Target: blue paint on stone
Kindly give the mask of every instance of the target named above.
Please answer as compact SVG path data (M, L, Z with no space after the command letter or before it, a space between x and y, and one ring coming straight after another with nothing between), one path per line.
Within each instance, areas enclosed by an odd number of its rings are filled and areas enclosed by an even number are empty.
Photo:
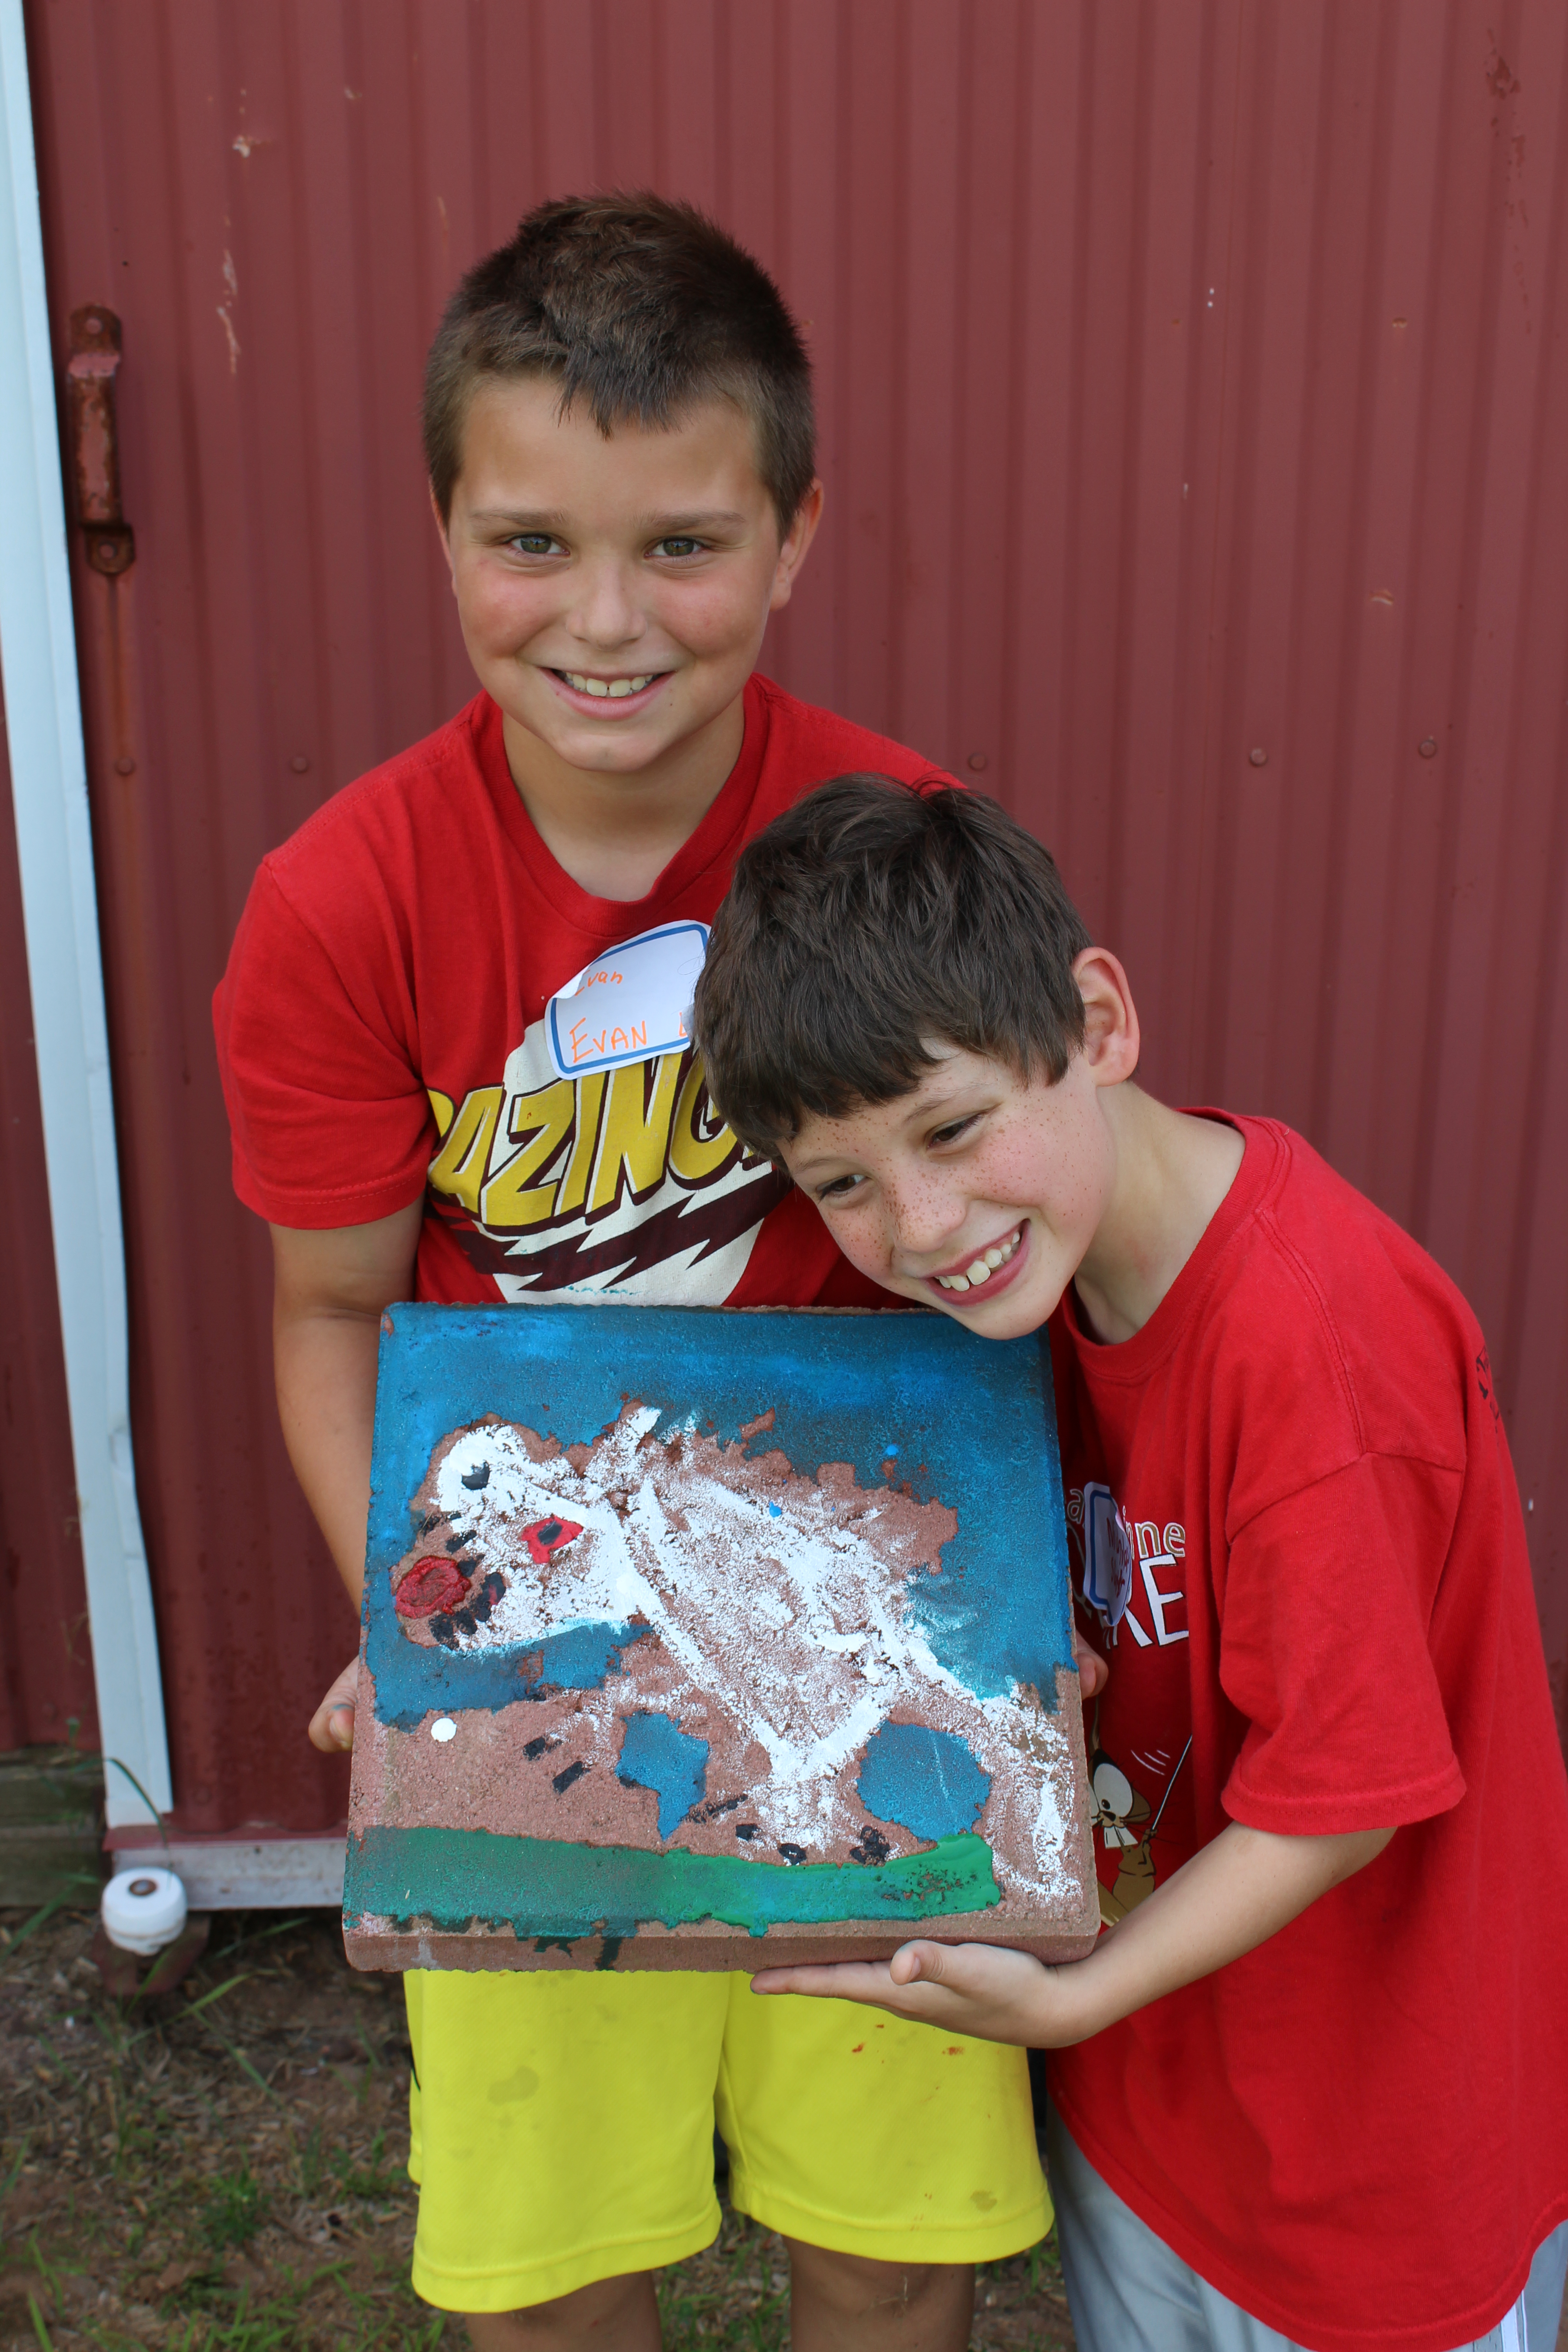
M923 1840L936 1841L971 1832L988 1797L991 1780L963 1739L953 1734L919 1724L884 1723L868 1741L857 1788L868 1810L881 1820L899 1823Z
M485 1707L491 1711L562 1688L581 1689L602 1686L609 1675L622 1672L621 1653L651 1631L646 1624L585 1623L565 1627L534 1644L492 1646L465 1653L416 1645L402 1635L390 1605L371 1622L366 1653L375 1684L377 1718L405 1730L416 1729L430 1711Z
M779 1449L800 1473L847 1462L863 1489L881 1487L891 1444L901 1446L900 1475L919 1501L938 1497L957 1514L957 1534L942 1549L941 1573L915 1572L905 1580L906 1602L941 1663L979 1697L1008 1696L1015 1684L1033 1685L1047 1708L1055 1706L1057 1668L1073 1666L1067 1545L1047 1351L1043 1333L1005 1343L987 1342L936 1312L822 1315L710 1312L577 1304L485 1309L398 1305L383 1318L367 1568L368 1656L381 1720L416 1726L432 1707L500 1706L531 1685L594 1686L619 1670L620 1652L643 1629L612 1624L572 1628L530 1652L434 1653L405 1639L390 1603L390 1573L410 1546L409 1507L438 1444L453 1432L496 1417L549 1433L563 1446L592 1443L633 1397L663 1406L658 1430L669 1435L690 1422L728 1442L770 1412L773 1422L748 1441L755 1454Z
M681 1730L674 1718L662 1713L638 1712L626 1721L622 1748L616 1769L617 1779L625 1785L652 1790L658 1799L658 1834L662 1841L668 1838L705 1793L709 1743Z

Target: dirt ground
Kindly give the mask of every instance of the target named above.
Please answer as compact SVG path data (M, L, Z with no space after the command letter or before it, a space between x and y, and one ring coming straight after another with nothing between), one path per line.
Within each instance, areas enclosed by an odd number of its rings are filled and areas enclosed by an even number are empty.
M397 1981L350 1970L332 1916L220 1915L203 1958L177 1991L147 2002L110 1999L89 1954L95 1919L71 1911L39 1916L0 1912L0 2352L128 2352L132 2346L190 2352L399 2352L466 2343L465 2330L416 2300L406 2284L416 2197L405 2173L409 2049ZM788 2340L784 2258L781 2241L731 2212L713 2249L662 2273L659 2289L668 2352L774 2352ZM975 2346L1066 2348L1074 2341L1050 2242L982 2275Z

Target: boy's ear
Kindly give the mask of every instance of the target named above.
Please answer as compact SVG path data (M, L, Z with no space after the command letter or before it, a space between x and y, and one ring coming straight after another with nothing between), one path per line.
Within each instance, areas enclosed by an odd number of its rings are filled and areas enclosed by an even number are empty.
M804 562L821 520L826 493L821 479L814 479L781 543L769 609L777 612L789 603L795 578Z
M1085 1008L1085 1035L1081 1052L1096 1086L1114 1086L1132 1076L1138 1064L1141 1041L1139 1021L1127 976L1118 958L1103 948L1090 947L1075 959L1072 969Z
M456 589L455 571L449 540L449 525L442 517L433 484L427 484L431 510L455 593Z

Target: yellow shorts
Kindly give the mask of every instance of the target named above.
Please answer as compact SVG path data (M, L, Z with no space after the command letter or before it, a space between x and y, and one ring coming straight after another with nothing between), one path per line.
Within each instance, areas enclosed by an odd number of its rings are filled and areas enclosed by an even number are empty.
M745 1973L408 1972L405 1981L415 2062L409 2169L421 2192L412 2277L416 2293L442 2310L502 2312L566 2294L601 2278L669 2264L710 2244L719 2228L710 2147L715 2116L731 2153L732 2202L765 2226L830 2250L895 2262L959 2263L1002 2258L1038 2241L1051 2217L1036 2147L1025 2053L900 2021L848 2002L753 1995Z

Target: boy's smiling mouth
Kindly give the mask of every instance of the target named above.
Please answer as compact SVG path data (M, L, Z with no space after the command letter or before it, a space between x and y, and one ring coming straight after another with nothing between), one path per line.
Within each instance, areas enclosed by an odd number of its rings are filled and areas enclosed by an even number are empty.
M669 674L666 672L639 673L612 677L600 674L574 672L552 666L549 675L580 704L585 701L600 705L606 703L620 705L645 698Z
M992 1296L1011 1284L1021 1265L1027 1229L1026 1218L1009 1234L951 1268L926 1277L927 1283L948 1294L983 1290Z

